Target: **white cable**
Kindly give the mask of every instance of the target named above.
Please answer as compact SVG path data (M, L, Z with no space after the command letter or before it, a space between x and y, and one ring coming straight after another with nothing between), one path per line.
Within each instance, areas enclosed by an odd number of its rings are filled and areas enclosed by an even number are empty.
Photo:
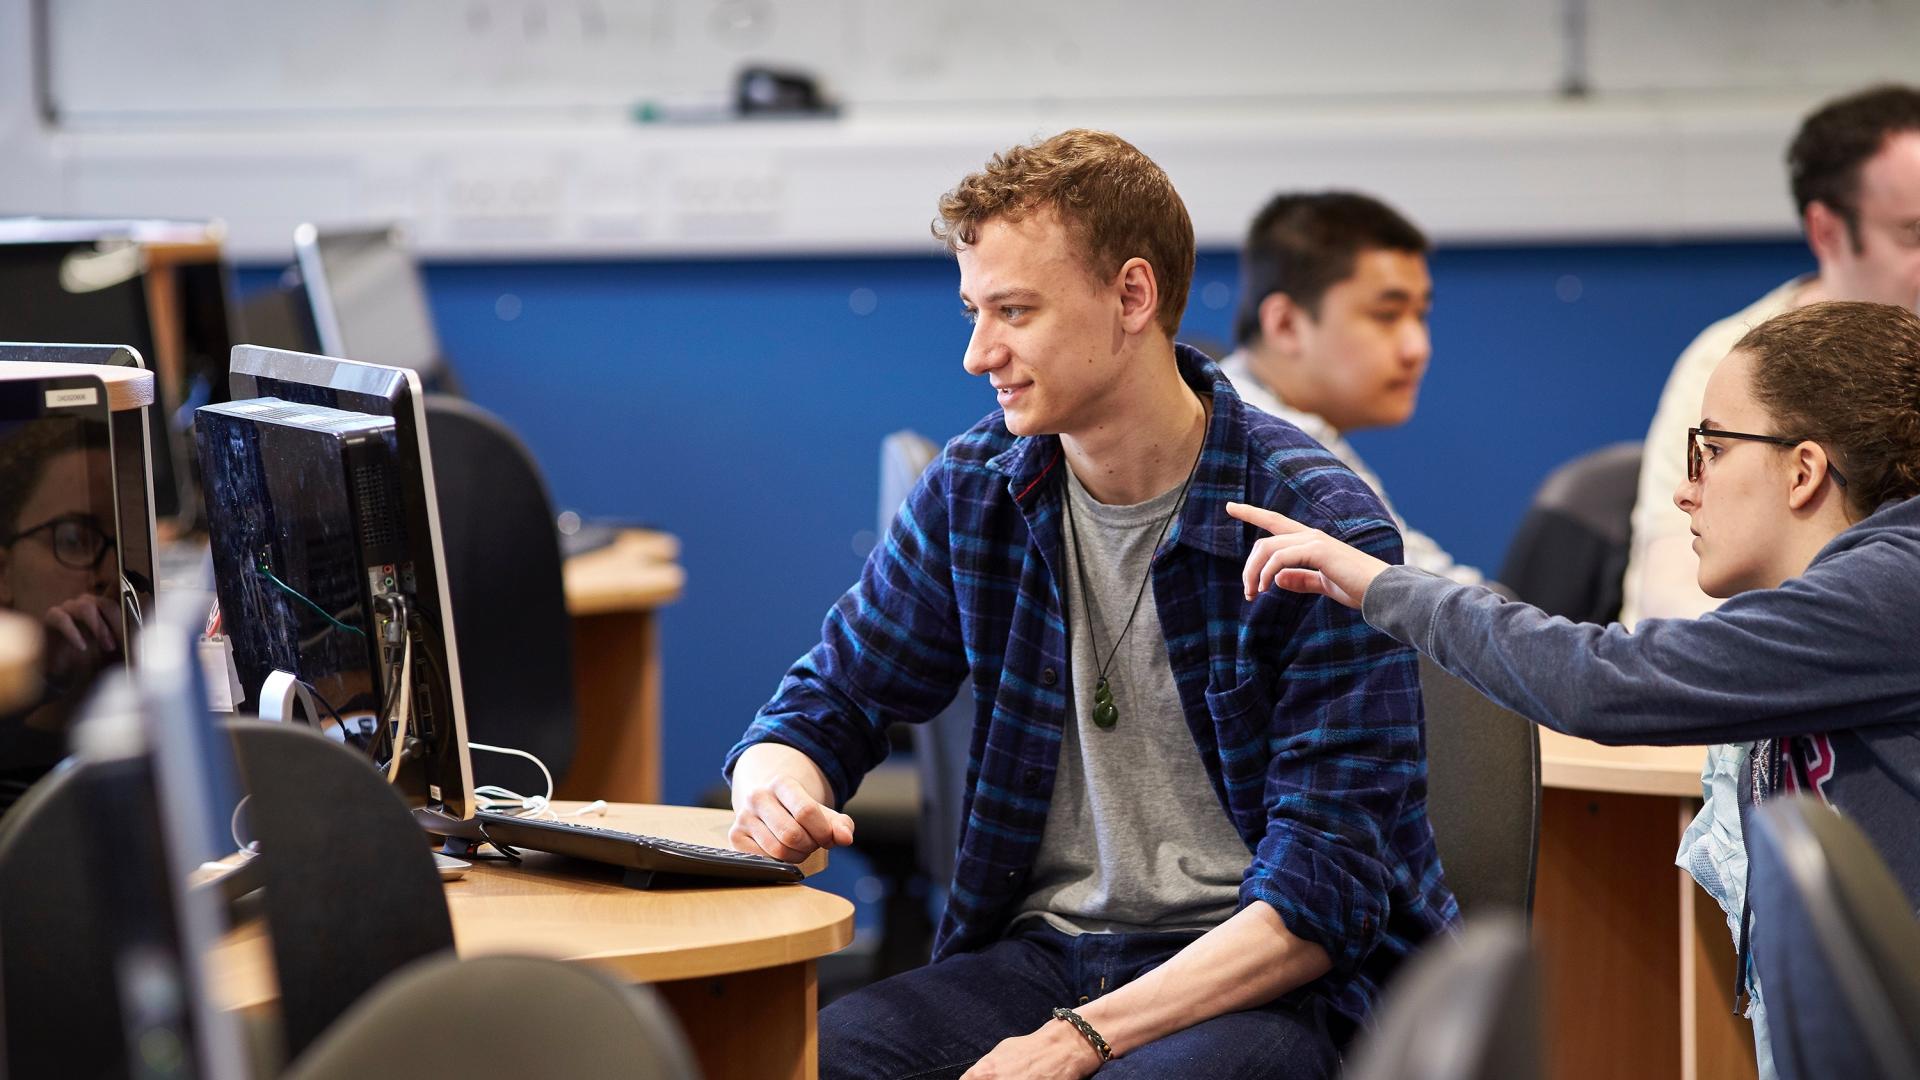
M399 694L394 721L395 731L392 741L387 778L390 784L396 782L402 761L410 713L411 683L410 671L412 635L403 623L402 632L404 642L401 667L399 677L400 681Z
M475 789L476 794L499 792L502 797L520 799L523 808L532 811L532 816L538 817L541 813L549 812L554 790L553 778L546 765L536 756L523 750L469 741L468 748L478 750L523 758L534 763L542 775L546 786L545 795L524 798L493 785L486 785Z
M240 818L250 798L250 794L245 794L240 797L235 806L230 819L230 834L238 850L247 850L247 843L240 837Z

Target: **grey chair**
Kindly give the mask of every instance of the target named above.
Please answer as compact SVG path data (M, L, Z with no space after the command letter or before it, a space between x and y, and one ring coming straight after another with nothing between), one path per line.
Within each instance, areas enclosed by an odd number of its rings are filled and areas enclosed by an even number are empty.
M558 784L571 766L577 744L571 619L566 608L555 516L545 483L529 450L504 422L470 401L430 394L426 400L427 424L460 661L469 737L473 741L525 750L544 761ZM528 795L542 791L543 781L535 767L523 759L495 754L475 754L475 784L496 784Z
M1787 1080L1845 1076L1849 1080L1890 1080L1920 1076L1920 922L1916 922L1913 903L1859 828L1813 798L1793 797L1771 800L1747 815L1753 959L1765 999L1771 1048L1778 1075Z
M950 882L958 833L958 793L967 766L963 744L956 772L944 750L955 715L964 712L963 733L971 727L971 712L964 694L932 721L887 733L895 755L868 774L845 809L859 823L854 848L866 857L877 875L887 882L888 892L883 904L880 938L870 976L877 979L917 967L929 959L934 925L926 902L930 886ZM888 435L881 443L878 524L882 543L900 506L939 449L934 443L909 430Z
M912 727L908 734L920 803L917 837L920 867L929 881L944 887L950 886L955 868L975 711L971 693L964 688L948 706L926 723ZM939 445L912 431L899 431L883 439L880 508L882 536L924 470L939 453Z
M1625 442L1594 450L1558 467L1544 480L1509 546L1497 580L1525 602L1578 622L1609 623L1618 616L1630 541L1630 521L1636 494L1642 451L1641 443Z
M1422 656L1420 669L1427 741L1428 777L1427 806L1446 879L1470 921L1485 912L1503 910L1529 915L1533 901L1541 800L1541 772L1538 728L1534 724L1490 701L1476 689Z
M1350 1080L1523 1080L1543 1076L1537 979L1528 951L1527 929L1521 919L1492 917L1468 925L1457 937L1441 936L1412 958L1387 987L1377 1015L1378 1025L1356 1042L1343 1075Z
M571 1080L695 1080L700 1075L680 1027L651 988L622 986L585 966L537 958L496 956L459 961L447 956L424 960L395 973L344 1015L284 1074L291 1080L351 1080L379 1076L567 1077Z

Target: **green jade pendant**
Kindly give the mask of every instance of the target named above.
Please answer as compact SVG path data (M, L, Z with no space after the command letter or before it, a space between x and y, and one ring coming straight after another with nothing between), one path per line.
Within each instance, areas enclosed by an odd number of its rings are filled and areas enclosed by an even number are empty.
M1092 719L1096 726L1104 730L1112 730L1117 724L1119 715L1109 683L1105 677L1100 677L1097 683L1093 700Z

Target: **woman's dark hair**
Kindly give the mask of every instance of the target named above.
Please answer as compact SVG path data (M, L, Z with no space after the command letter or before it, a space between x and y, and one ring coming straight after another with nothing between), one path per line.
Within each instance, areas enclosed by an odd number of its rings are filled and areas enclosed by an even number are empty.
M1920 317L1905 307L1875 303L1834 301L1810 305L1773 317L1750 331L1733 347L1753 357L1752 387L1755 398L1773 417L1782 435L1821 442L1847 480L1848 503L1864 517L1886 502L1920 494Z

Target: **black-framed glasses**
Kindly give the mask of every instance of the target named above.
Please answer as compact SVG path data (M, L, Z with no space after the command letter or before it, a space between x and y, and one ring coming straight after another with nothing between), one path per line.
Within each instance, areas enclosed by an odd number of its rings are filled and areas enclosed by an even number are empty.
M1699 441L1701 437L1742 440L1767 443L1785 447L1794 447L1807 440L1760 434L1738 432L1706 427L1692 427L1688 429L1687 462L1687 477L1690 482L1699 482L1704 461L1704 455ZM1839 487L1844 488L1847 482L1844 475L1828 461L1828 472Z
M50 533L50 542L56 562L71 569L91 571L98 568L107 553L114 545L114 539L103 530L97 519L90 515L71 514L57 517L14 534L4 542L9 548L22 539L44 532Z

